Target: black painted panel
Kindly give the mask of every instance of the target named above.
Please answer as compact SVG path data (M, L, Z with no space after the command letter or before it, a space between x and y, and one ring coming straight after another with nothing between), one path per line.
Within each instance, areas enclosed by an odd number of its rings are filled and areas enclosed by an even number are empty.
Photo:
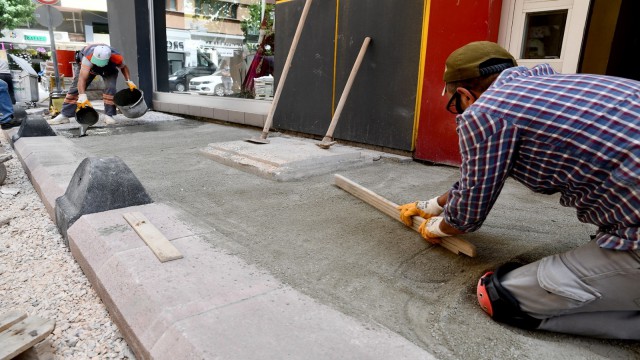
M325 135L331 120L331 108L333 73L335 25L335 0L315 0L312 4L307 18L286 80L275 112L273 127L283 129L319 135ZM275 66L276 79L280 78L305 2L304 0L296 0L287 2L276 4L276 19Z
M358 1L341 1L339 16L339 33L337 53L336 100L341 95L363 41L367 35L372 39L342 113L334 137L364 143L411 151L411 138L413 130L420 55L421 36L424 2L416 0L393 1L375 0L360 0Z
M324 135L331 120L331 108L337 105L365 36L370 36L372 40L347 100L334 134L334 138L404 150L411 150L417 88L424 2L419 0L406 0L401 2L377 0L339 1L339 21L335 84L333 74L336 2L314 1L278 105L274 120L274 127L285 130L290 130L319 135ZM278 4L276 10L276 76L281 75L287 52L292 40L305 0L296 0Z

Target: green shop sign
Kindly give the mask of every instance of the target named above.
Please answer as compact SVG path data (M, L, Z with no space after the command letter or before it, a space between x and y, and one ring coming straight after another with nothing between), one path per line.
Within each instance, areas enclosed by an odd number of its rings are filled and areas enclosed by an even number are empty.
M46 36L28 35L24 35L24 39L30 41L40 41L45 42L47 41L47 37Z

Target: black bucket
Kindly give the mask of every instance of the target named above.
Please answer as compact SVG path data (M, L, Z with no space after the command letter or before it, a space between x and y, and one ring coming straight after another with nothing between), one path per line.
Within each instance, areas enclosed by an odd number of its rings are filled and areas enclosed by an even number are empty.
M91 126L95 125L99 119L99 115L96 110L89 106L87 106L77 110L75 114L76 120L81 126L80 131L80 136L84 136L86 133L86 129Z
M126 88L117 92L114 97L114 103L122 113L122 114L128 118L137 118L145 114L148 109L143 96L143 92L138 89L131 90L128 88Z

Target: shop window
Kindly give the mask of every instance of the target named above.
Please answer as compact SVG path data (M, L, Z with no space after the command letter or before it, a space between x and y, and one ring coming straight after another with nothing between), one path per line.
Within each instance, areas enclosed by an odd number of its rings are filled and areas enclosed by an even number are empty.
M555 11L541 12L531 13L527 14L525 26L525 39L521 56L522 59L560 59L567 18L568 9Z
M94 23L92 24L93 28L93 32L97 34L108 34L109 32L108 24L106 23Z
M63 24L56 29L56 31L65 31L71 33L84 33L83 20L80 12L68 11L62 11L62 13L64 20Z
M273 93L273 63L275 47L274 34L275 0L267 0L264 6L262 0L225 1L215 0L186 0L177 5L183 7L183 12L170 10L171 1L166 2L165 16L167 49L156 56L167 63L157 67L169 71L168 82L158 81L158 91L243 98L271 100ZM156 75L164 77L166 73Z

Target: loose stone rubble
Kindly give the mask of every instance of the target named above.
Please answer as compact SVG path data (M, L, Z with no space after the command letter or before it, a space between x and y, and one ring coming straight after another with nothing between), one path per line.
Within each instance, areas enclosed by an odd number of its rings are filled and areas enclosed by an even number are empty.
M55 320L56 324L53 333L38 346L38 353L45 354L42 358L65 359L136 359L117 328L111 320L105 307L93 289L77 263L63 243L62 238L57 228L46 212L44 206L25 173L18 159L5 139L0 138L1 145L6 153L13 154L13 159L4 163L7 168L7 178L0 188L0 314L12 310L20 310L29 314Z

